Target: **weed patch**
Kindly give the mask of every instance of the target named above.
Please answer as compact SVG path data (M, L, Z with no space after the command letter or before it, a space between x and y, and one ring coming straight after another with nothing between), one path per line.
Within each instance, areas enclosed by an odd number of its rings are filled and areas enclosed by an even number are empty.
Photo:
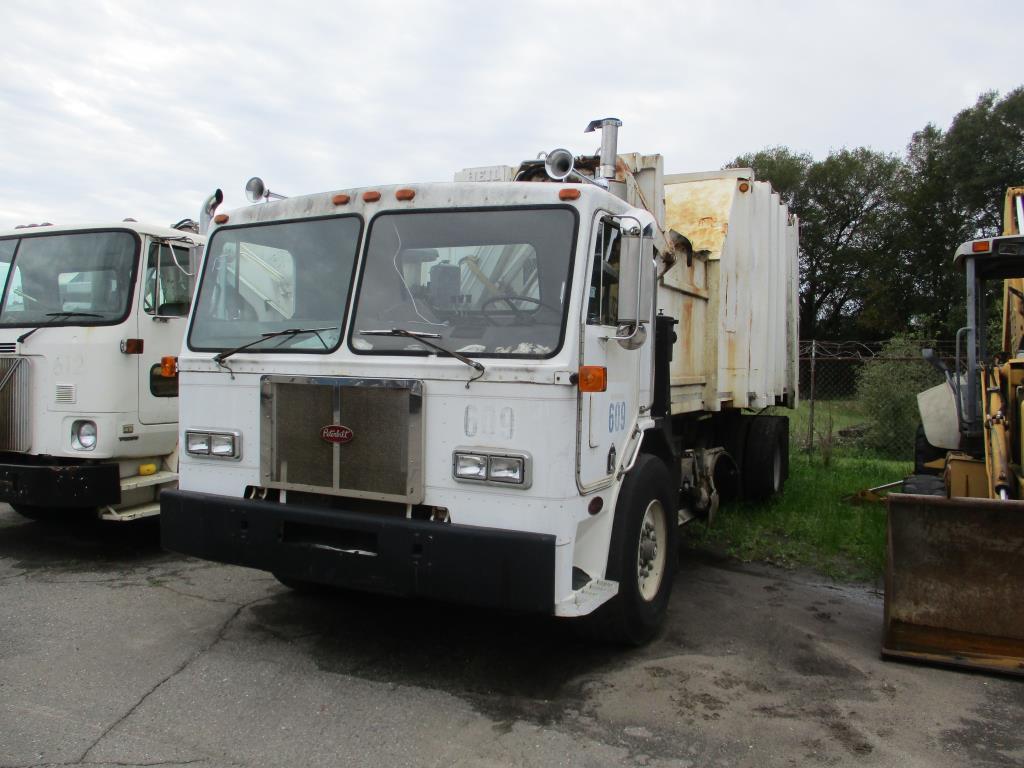
M801 453L793 446L790 462L790 476L780 497L765 504L738 502L722 508L709 527L699 522L687 526L685 537L689 545L721 548L744 561L759 560L787 567L808 566L836 579L877 581L884 571L886 540L886 511L883 504L857 504L847 500L857 491L903 478L913 469L910 462L865 457L838 450L831 452L827 466L820 456Z

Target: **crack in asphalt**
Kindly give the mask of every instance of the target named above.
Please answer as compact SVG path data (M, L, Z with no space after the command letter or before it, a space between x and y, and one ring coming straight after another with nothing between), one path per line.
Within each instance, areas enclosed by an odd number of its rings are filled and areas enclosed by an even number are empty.
M238 607L245 607L245 604L223 598L213 598L180 590L160 581L151 581L147 586L154 587L168 591L177 595L215 604L230 605Z
M247 602L238 606L222 624L211 641L204 645L151 687L120 717L104 730L85 750L75 763L39 764L40 766L51 765L71 765L104 764L122 765L119 763L87 761L89 754L111 733L130 717L155 693L168 682L189 668L192 664L222 641L231 625L245 609L271 597L265 596ZM203 759L194 761L173 761L165 763L153 763L147 764L125 763L123 765L180 765L197 762L205 762Z

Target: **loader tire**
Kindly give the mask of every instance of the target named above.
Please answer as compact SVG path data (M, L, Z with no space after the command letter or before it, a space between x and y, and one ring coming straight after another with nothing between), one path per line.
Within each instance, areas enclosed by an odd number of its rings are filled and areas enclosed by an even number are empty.
M906 478L903 482L902 489L902 493L929 496L937 496L946 497L946 492L945 482L943 477L930 474L915 474Z
M927 474L932 475L943 475L943 470L925 466L927 463L946 458L946 450L934 446L928 442L924 429L923 424L919 423L915 435L914 470L915 475Z
M788 468L788 423L779 417L758 416L751 419L745 443L742 471L743 494L746 499L757 501L765 501L779 494L782 490Z
M575 620L577 630L590 639L613 645L638 646L648 642L664 623L678 564L678 536L677 501L668 469L660 458L644 453L624 479L616 505L609 551L606 578L618 582L618 593L593 613Z

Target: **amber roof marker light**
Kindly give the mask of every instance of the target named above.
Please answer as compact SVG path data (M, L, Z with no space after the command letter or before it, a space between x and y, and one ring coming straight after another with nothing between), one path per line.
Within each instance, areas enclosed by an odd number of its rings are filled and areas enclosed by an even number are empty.
M414 189L408 188L400 188L395 193L395 199L401 201L410 201L414 199L416 193Z
M364 202L375 202L381 199L381 193L378 191L366 191L362 193L362 198Z

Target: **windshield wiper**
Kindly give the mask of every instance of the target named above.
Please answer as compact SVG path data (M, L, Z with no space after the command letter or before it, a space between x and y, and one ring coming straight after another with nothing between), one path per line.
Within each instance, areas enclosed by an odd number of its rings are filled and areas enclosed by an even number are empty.
M368 330L359 330L359 334L365 336L379 336L402 337L410 338L426 346L458 360L477 371L478 375L466 382L466 389L474 381L482 377L486 369L480 362L473 360L458 352L446 348L430 340L441 338L441 334L407 330L400 328L390 328L392 329Z
M242 351L272 338L311 333L316 335L325 349L329 349L329 345L325 341L319 334L324 331L337 330L336 326L332 327L316 328L294 328L271 332L264 333L258 338L246 343L232 349L221 352L214 356L213 359L219 366L228 357L240 351Z
M50 321L36 326L21 335L17 339L18 344L23 342L39 329L56 323L58 319L67 319L73 317L79 317L102 318L102 315L92 313L75 311L49 312L44 316L54 318Z

